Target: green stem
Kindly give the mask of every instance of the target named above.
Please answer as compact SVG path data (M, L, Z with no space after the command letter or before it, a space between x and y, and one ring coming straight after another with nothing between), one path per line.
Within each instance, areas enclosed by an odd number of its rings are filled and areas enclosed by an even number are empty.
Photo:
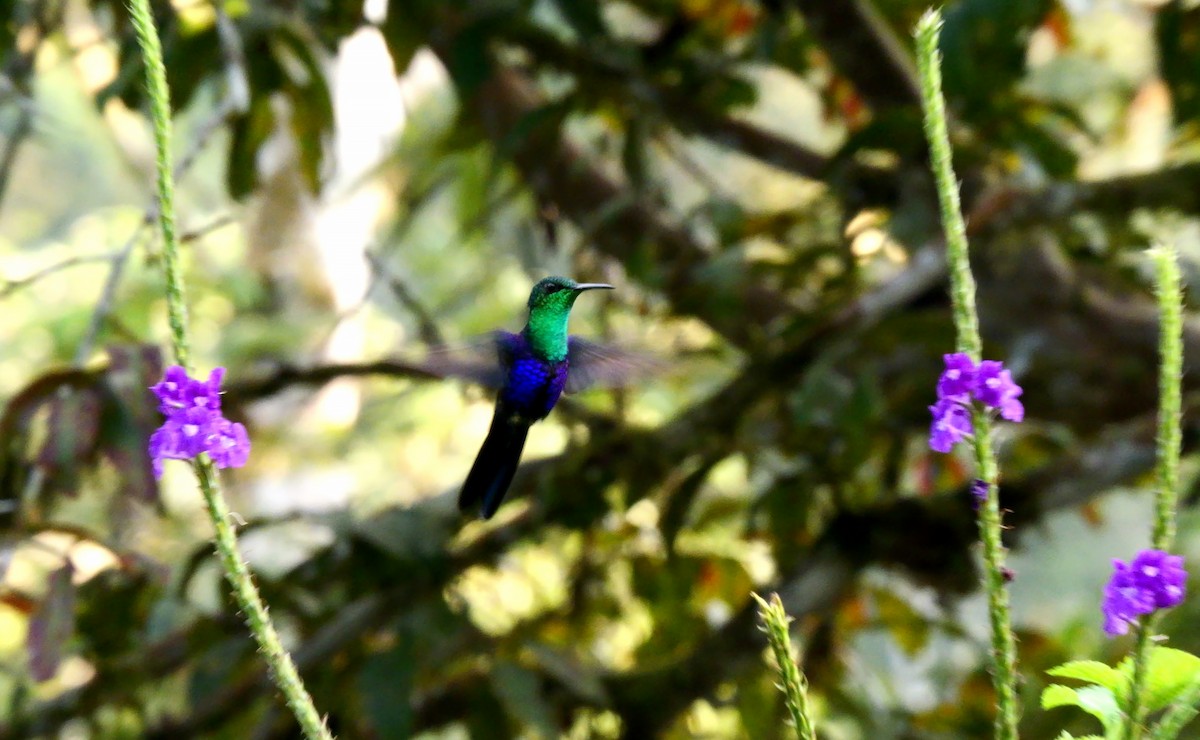
M1152 540L1152 548L1169 552L1175 540L1181 439L1182 317L1182 300L1181 277L1175 250L1164 245L1151 249L1148 253L1155 265L1157 294L1160 319L1160 360L1155 512ZM1134 670L1130 689L1124 736L1129 740L1138 740L1144 732L1145 709L1142 696L1153 638L1158 622L1157 615L1150 615L1139 625L1133 659Z
M981 358L981 341L975 303L975 284L970 266L965 224L961 211L957 181L954 173L942 88L938 41L941 25L940 13L929 9L918 22L915 33L926 132L946 238L953 309L958 351L968 354L977 363ZM978 521L985 562L984 586L987 592L992 636L993 682L997 697L996 738L1014 740L1017 735L1018 708L1016 697L1016 648L1011 626L1004 572L1005 550L1002 543L1002 522L997 489L998 468L991 438L991 421L986 412L975 410L974 415L974 445L979 477L988 484L988 496L981 506Z
M791 715L797 737L801 740L815 740L815 732L811 721L807 698L807 684L793 657L788 626L790 620L777 593L773 594L769 602L752 593L759 606L759 613L764 623L763 629L766 634L775 659L777 671L780 677L780 689L784 693L785 703Z
M1143 734L1144 710L1142 699L1143 688L1148 671L1149 653L1153 643L1152 639L1157 623L1156 615L1151 614L1140 622L1137 628L1135 646L1133 657L1133 673L1127 696L1128 703L1122 736L1128 740L1137 740Z
M1168 552L1173 546L1175 537L1181 443L1181 402L1183 307L1181 280L1176 251L1172 247L1160 246L1148 252L1156 264L1158 298L1160 317L1160 402L1158 423L1157 480L1155 519L1152 540L1154 548Z
M216 546L220 561L249 627L263 654L273 677L307 738L332 738L306 690L295 666L279 639L246 565L239 552L235 533L230 523L230 513L221 492L218 477L211 461L204 455L193 464L214 529ZM141 47L145 66L157 155L158 214L163 234L163 262L166 275L166 292L173 349L176 362L191 374L185 287L181 272L174 210L169 95L159 38L153 22L148 0L132 0L131 14Z

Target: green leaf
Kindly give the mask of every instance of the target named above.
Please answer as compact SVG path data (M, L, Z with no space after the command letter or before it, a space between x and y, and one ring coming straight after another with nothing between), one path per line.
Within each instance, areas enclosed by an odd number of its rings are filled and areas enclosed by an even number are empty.
M1041 699L1042 709L1050 709L1065 706L1076 706L1094 716L1104 725L1107 733L1119 727L1122 715L1113 692L1101 686L1089 686L1076 689L1053 683L1043 691Z
M1200 658L1181 650L1159 646L1152 649L1149 655L1148 669L1143 694L1144 701L1147 711L1152 712L1159 711L1171 703L1179 694L1200 672ZM1125 659L1118 668L1127 684L1132 682L1133 665L1131 660Z
M1075 693L1075 690L1067 686L1059 684L1050 684L1043 691L1041 697L1041 708L1047 710L1064 706L1078 706L1078 698Z
M397 740L409 737L412 732L413 710L409 701L396 701L395 696L406 696L412 691L416 662L413 655L412 636L401 634L395 645L384 651L372 653L364 661L357 680L363 705L364 717L379 740Z
M428 42L429 10L424 3L411 0L390 0L385 21L380 29L385 41L397 75L404 74L416 52Z
M500 19L494 15L489 14L479 18L460 30L452 39L448 56L444 57L447 69L456 87L460 99L469 99L492 74L493 61L489 52L489 46Z
M575 0L555 0L555 4L564 19L581 39L585 41L593 39L598 36L607 36L607 28L600 10L601 3L579 2Z
M1200 88L1195 71L1200 60L1200 9L1181 3L1168 3L1155 13L1155 37L1158 44L1160 71L1171 92L1171 100L1177 125L1200 116Z
M287 27L281 27L273 38L272 53L278 58L280 67L285 73L283 89L293 107L289 122L296 143L300 170L311 192L318 193L323 179L326 146L334 127L334 116L331 96L315 43L300 31Z
M193 705L199 705L209 700L233 682L239 671L245 667L244 661L248 654L248 641L244 638L231 637L219 640L199 650L192 649L189 663L191 670L187 682L186 699Z
M1080 661L1071 661L1047 670L1047 674L1060 678L1070 678L1102 686L1111 690L1115 693L1122 687L1126 680L1119 670L1099 661L1082 660Z
M879 617L892 637L907 655L914 656L926 648L930 635L930 628L928 620L915 610L902 598L886 590L880 589L872 592Z
M428 506L400 507L389 508L374 515L355 522L353 526L353 533L401 561L416 562L434 560L443 553L450 535L449 526L444 517L438 517Z
M542 643L533 642L526 645L541 671L553 677L570 690L573 694L597 705L609 705L611 701L601 676L595 668L579 661L570 653Z
M511 661L501 660L493 668L491 675L492 687L501 704L510 715L532 731L535 737L551 738L558 735L553 709L547 700L541 686L541 680L537 674Z
M248 196L258 183L257 158L259 150L275 128L275 116L267 95L259 95L252 98L248 112L234 120L231 126L231 138L226 176L226 182L230 195L236 200L240 200Z
M1015 3L1008 0L965 0L947 7L940 45L943 56L943 70L945 93L950 102L964 101L973 115L995 111L995 106L1011 94L1011 89L1025 74L1026 38L1054 6L1049 0L1029 0Z

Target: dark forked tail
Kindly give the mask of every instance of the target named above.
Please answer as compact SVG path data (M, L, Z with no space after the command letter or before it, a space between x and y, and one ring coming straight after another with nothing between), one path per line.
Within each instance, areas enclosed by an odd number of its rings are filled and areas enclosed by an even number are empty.
M481 502L480 517L485 520L491 518L498 508L510 485L518 466L530 424L521 420L504 408L503 402L498 401L490 429L460 492L458 503L460 510L465 510Z

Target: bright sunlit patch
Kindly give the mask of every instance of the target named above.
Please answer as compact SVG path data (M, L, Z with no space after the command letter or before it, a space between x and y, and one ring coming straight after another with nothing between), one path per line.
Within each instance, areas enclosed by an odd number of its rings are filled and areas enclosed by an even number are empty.
M87 684L96 674L96 669L90 662L78 656L66 656L62 660L54 677L50 680L36 685L32 694L39 699L49 699L59 695L64 692Z
M473 622L483 631L495 635L505 634L524 621L561 606L569 596L569 575L581 551L580 539L575 535L565 537L553 536L548 544L524 546L503 557L496 568L477 566L468 569L448 590L451 604L467 610Z
M888 213L881 209L864 209L856 214L846 225L844 231L845 238L852 239L864 232L871 229L878 229L886 223L888 218Z
M213 27L216 21L216 13L212 3L208 2L197 2L193 0L174 0L173 5L177 8L180 34L184 36L192 36L203 32Z
M28 624L28 618L23 612L6 604L0 603L0 656L12 656L22 653L25 649Z
M70 556L74 571L73 582L78 585L86 582L100 573L109 569L119 567L120 561L116 554L103 545L87 540L80 540L73 545L70 551Z

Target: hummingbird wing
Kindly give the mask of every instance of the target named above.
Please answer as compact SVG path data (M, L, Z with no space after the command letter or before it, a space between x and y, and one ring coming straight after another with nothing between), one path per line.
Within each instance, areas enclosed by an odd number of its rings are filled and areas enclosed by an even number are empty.
M648 354L632 351L571 336L568 340L568 353L569 369L565 389L569 394L593 387L619 387L664 370L666 366L666 361Z
M521 339L518 335L506 331L498 330L461 344L430 347L421 363L430 373L442 377L454 377L472 381L491 388L499 388L504 384L506 368L510 365L513 348Z

